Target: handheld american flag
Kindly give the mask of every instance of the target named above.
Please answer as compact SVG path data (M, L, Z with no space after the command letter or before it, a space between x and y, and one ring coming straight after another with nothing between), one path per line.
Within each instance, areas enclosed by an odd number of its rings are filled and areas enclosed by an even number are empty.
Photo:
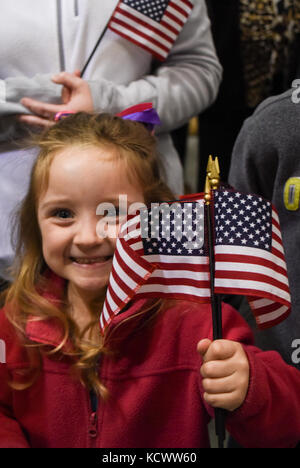
M214 192L215 244L215 293L221 293L246 295L256 319L259 328L268 328L284 320L290 312L290 297L287 273L278 215L271 203L256 195L244 194L232 190L224 191L220 190Z
M152 204L151 210L142 209L139 215L131 218L123 224L117 242L107 294L100 321L100 327L102 332L113 318L135 294L139 296L148 298L155 297L185 299L208 303L210 299L209 274L209 267L208 258L204 244L204 211L203 198L190 202L179 202L159 204Z
M211 297L209 271L209 263L203 195L198 195L192 199L158 205L153 203L151 209L142 209L139 215L129 218L122 226L117 242L107 294L100 320L100 326L102 334L115 315L128 303L133 296L171 298L201 302L210 302ZM286 268L278 218L276 212L270 203L255 195L247 195L231 190L215 190L212 205L213 210L215 263L215 293L247 295L259 328L267 328L285 319L290 311L290 299Z
M108 27L113 31L132 42L143 48L162 61L166 58L172 46L189 16L193 7L193 3L189 0L121 0L113 14Z

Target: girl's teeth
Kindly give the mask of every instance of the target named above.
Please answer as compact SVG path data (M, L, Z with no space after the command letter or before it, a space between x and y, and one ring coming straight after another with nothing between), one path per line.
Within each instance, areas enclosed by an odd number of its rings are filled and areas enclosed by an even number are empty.
M89 264L100 263L105 261L109 258L107 257L101 257L94 259L82 259L74 258L74 260L76 263L83 264Z

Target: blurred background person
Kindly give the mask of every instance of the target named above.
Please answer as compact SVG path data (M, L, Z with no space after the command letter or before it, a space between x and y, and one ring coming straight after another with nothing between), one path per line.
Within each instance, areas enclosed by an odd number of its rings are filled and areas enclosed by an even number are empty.
M300 118L300 104L293 102L294 88L282 94L267 99L259 105L255 112L244 124L239 134L234 148L229 176L229 182L238 190L248 193L258 194L269 200L274 204L279 216L291 295L292 312L286 320L268 330L258 331L254 329L258 346L266 350L270 349L279 351L288 364L294 365L300 369L300 292L299 288L300 266L299 242L300 234L300 165L299 152L300 138L299 134ZM246 310L243 306L240 310L243 316Z

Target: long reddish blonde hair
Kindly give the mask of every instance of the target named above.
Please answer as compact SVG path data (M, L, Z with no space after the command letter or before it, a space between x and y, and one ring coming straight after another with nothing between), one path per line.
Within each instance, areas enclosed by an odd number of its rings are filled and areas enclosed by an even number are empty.
M39 149L39 153L33 168L27 194L19 211L16 235L16 263L14 269L14 280L6 295L6 314L18 331L34 363L33 353L39 354L39 363L42 352L55 356L65 352L63 347L69 339L73 346L72 354L75 358L73 368L79 374L79 378L86 387L105 397L106 389L98 379L97 370L97 361L101 353L108 352L104 340L94 343L87 343L82 340L82 334L73 320L67 313L63 303L55 304L50 302L38 292L37 286L43 287L43 273L46 267L42 252L42 240L37 218L37 204L42 193L47 189L50 167L54 156L67 147L75 146L112 147L117 149L118 156L126 163L127 175L132 182L142 187L146 204L153 202L160 202L173 199L173 194L163 181L158 161L155 138L142 124L107 114L95 114L77 113L63 119L34 140ZM29 316L41 320L56 319L62 327L63 338L60 344L50 351L37 343L28 342L25 331ZM95 307L94 317L84 331L91 331L98 327L99 312L104 300ZM163 307L162 301L155 301L148 310L151 316ZM21 386L15 382L11 384L14 388L25 388L32 384L32 380Z

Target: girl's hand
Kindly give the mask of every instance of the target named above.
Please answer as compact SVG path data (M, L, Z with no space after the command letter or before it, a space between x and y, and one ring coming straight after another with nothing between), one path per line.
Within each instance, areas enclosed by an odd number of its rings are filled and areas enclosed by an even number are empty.
M87 82L79 77L79 71L72 73L63 72L51 77L54 83L63 85L62 94L62 100L63 104L51 104L25 97L21 100L21 104L30 110L34 115L21 114L18 118L18 120L23 123L32 126L38 126L43 128L48 127L54 124L53 120L56 113L69 110L75 112L83 111L88 112L93 112L94 107L93 106L92 98L89 86Z
M217 340L212 342L208 339L202 339L197 346L197 350L203 357L203 364L200 371L203 378L204 398L207 403L214 407L222 408L229 411L233 411L243 404L248 390L249 380L249 364L247 356L241 344L237 342L226 340Z

